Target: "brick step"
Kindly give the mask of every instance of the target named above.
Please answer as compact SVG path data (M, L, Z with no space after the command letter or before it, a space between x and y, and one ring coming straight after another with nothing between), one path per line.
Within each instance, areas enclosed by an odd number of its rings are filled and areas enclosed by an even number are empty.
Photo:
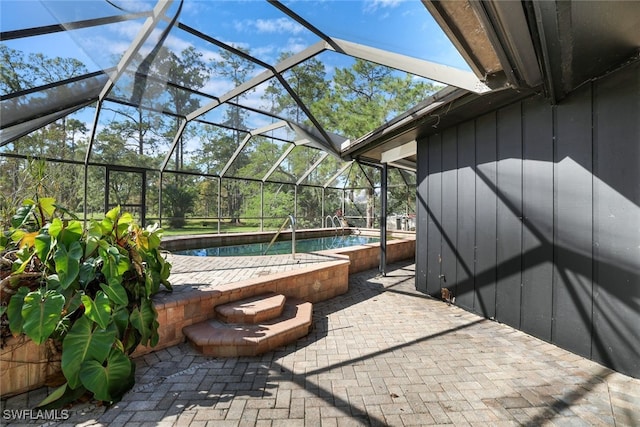
M286 299L281 315L276 318L255 324L231 323L226 323L216 319L210 319L204 322L188 326L183 329L184 334L194 347L203 354L218 357L253 356L259 355L290 343L308 334L312 321L312 303Z
M276 318L282 314L286 299L284 295L273 293L269 293L221 305L215 306L216 318L226 323L235 323L256 324Z

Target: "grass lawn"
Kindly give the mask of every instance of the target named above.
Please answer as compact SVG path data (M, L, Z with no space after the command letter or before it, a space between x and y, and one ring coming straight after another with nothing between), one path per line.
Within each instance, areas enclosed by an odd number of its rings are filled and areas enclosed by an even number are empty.
M171 229L170 227L163 227L163 236L189 235L200 234L217 234L218 232L217 223L213 221L205 227L200 223L195 223L187 221L187 224L182 228ZM240 233L259 232L260 228L259 226L236 224L222 223L220 229L220 233ZM264 231L270 231L266 227Z

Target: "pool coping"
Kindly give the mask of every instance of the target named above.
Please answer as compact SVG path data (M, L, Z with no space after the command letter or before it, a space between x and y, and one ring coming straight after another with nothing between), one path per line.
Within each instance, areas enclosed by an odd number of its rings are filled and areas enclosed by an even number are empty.
M201 234L163 237L161 247L162 249L170 252L201 248L244 244L269 242L277 232L275 231L263 231L261 232L233 233L221 234ZM372 229L348 227L333 229L334 228L305 229L296 230L296 239L303 239L319 237L329 237L337 234L354 235L361 235L369 237L380 237L380 231L376 229ZM387 233L388 236L395 238L404 238L415 239L415 232L394 230ZM290 241L293 233L289 230L285 230L280 233L278 241Z

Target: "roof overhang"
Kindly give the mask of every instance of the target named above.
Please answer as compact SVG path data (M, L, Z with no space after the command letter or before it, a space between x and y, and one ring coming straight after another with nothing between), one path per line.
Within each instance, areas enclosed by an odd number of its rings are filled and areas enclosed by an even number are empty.
M544 93L553 105L581 85L638 58L640 39L640 2L610 1L556 1L540 0L526 1L422 0L424 4L467 61L476 75L494 90L480 94L458 88L448 87L438 92L413 109L343 147L342 156L348 159L362 159L378 163L399 164L409 168L415 165L415 155L407 145L424 137L537 93Z

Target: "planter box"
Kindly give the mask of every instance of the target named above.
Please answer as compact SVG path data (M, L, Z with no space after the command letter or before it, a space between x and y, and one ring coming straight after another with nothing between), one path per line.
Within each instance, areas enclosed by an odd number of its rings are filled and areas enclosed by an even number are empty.
M0 394L3 398L32 390L38 386L42 386L49 377L61 371L60 359L61 355L54 347L52 342L47 342L42 345L38 345L26 337L10 337L0 351Z

